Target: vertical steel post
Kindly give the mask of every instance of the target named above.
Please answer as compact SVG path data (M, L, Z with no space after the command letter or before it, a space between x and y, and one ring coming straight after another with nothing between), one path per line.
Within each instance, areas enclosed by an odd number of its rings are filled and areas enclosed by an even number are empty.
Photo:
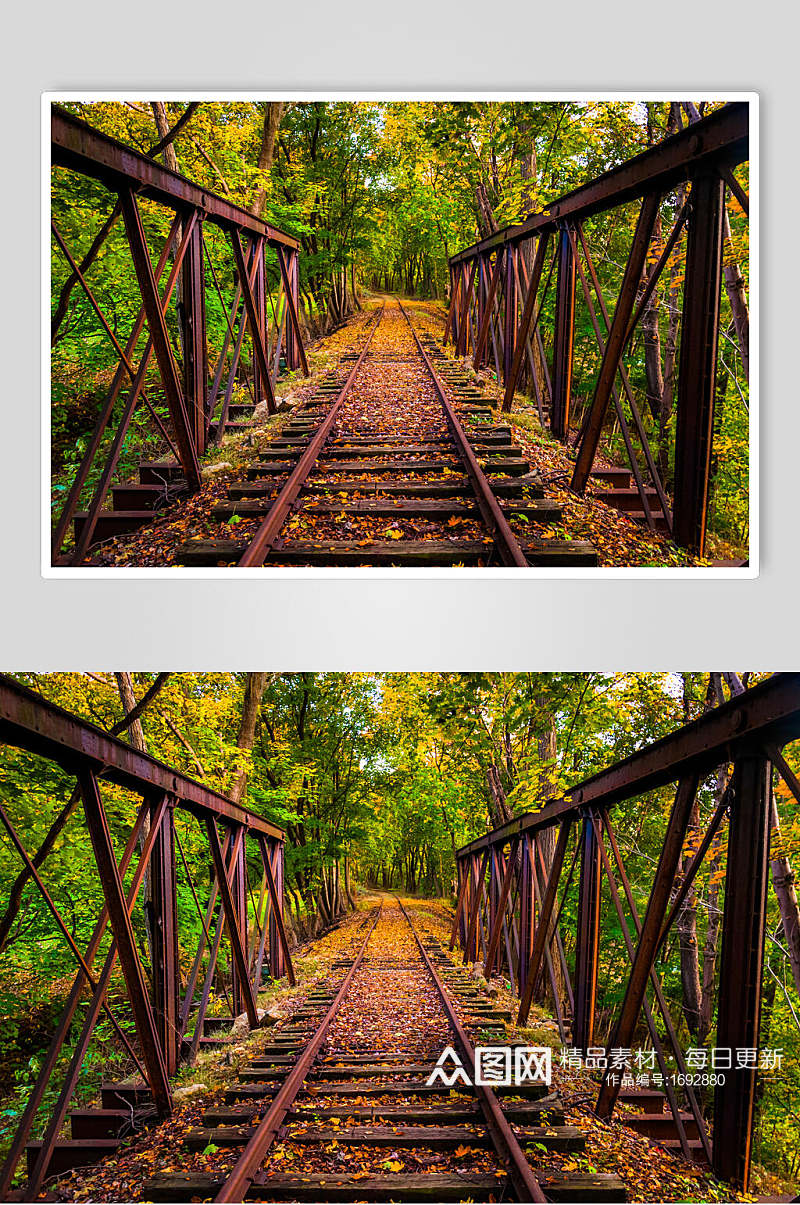
M455 305L453 315L453 344L456 355L461 354L460 350L462 341L462 327L465 321L462 314L463 300L466 288L466 265L462 262L457 269L455 293Z
M151 931L153 951L153 995L155 1019L168 1075L173 1075L177 1069L180 1054L179 989L174 814L174 800L170 799L161 821L151 860ZM151 818L156 811L154 804L151 808Z
M286 271L288 279L288 285L295 308L295 312L299 312L299 291L298 254L296 250L286 251ZM300 363L298 345L298 337L292 322L287 322L285 340L285 349L287 368L292 371L299 367Z
M505 254L504 301L503 353L503 383L510 381L514 359L516 328L516 265L517 247L513 244L507 244Z
M243 948L245 965L249 965L247 945L248 936L246 883L246 859L245 842L243 838L239 847L231 880L231 892L239 931ZM246 989L242 981L242 970L237 964L236 960L232 959L232 995L235 1016L242 1012L242 1003Z
M206 420L207 368L203 230L202 220L196 220L189 236L189 246L185 255L182 273L182 296L180 310L184 356L184 389L188 421L198 456L206 451L207 427Z
M528 980L535 919L534 915L533 868L530 838L526 833L522 840L520 848L520 878L518 894L520 911L519 930L519 990L522 995Z
M734 1183L746 1191L749 1179L757 1067L737 1067L736 1049L758 1049L769 855L771 763L762 755L738 759L734 765L733 800L730 814L719 988L716 1047L732 1050L732 1069L724 1071L724 1083L714 1089L713 1171L720 1179Z
M457 351L459 356L464 357L468 354L470 338L470 311L477 266L477 259L473 259L467 271L467 265L463 266L461 305L461 311L459 323L459 333Z
M471 886L470 863L464 859L459 862L459 872L462 878L463 899L459 917L459 934L462 951L466 948L467 930L471 896Z
M127 188L120 195L128 241L164 390L169 408L181 461L189 488L193 491L200 489L201 478L192 425L188 418L182 386L173 354L159 292L156 283L140 213L134 190Z
M266 299L265 278L265 244L263 240L259 240L256 248L257 264L253 291L259 328L265 348L267 345ZM253 373L254 395L256 404L262 400L264 387L262 383L261 371L255 349L255 336L254 336L253 359Z
M675 878L697 791L698 777L696 773L690 773L679 781L640 933L635 955L617 1023L612 1034L610 1046L626 1048L632 1045L635 1028L641 1013L663 926L675 882ZM604 1074L596 1106L597 1115L606 1118L611 1115L620 1090L620 1077L615 1083L607 1068Z
M87 824L110 921L130 1001L137 1033L158 1115L163 1118L172 1111L172 1103L167 1071L156 1028L154 1016L127 906L122 880L113 849L108 823L95 774L83 767L77 772Z
M552 388L551 427L553 435L563 442L567 437L569 429L572 377L576 283L576 269L575 258L568 228L564 225L559 231Z
M572 1032L572 1046L584 1051L593 1044L599 941L599 921L601 890L601 872L600 851L591 817L587 816L582 820L579 895L576 934L574 1009Z
M615 379L621 364L628 331L652 235L659 212L660 193L649 193L643 199L606 344L592 402L586 418L571 484L572 491L583 493L592 469Z
M674 538L680 544L702 555L704 550L710 474L721 282L724 199L725 181L717 174L709 172L693 179L690 201L677 397L674 487Z
M498 864L498 850L492 846L490 857L489 870L490 876L488 896L488 927L487 942L489 942L494 931L497 918L501 884L503 876Z
M278 921L275 907L270 910L269 925L270 973L273 979L280 979L285 972L284 958L278 932ZM277 843L272 842L267 845L266 853L270 860L276 892L282 911L283 905L284 871L284 846L282 842ZM256 984L257 992L260 985Z
M476 289L476 331L481 332L486 305L486 297L488 290L488 278L487 273L488 261L486 256L480 255L478 259L478 269ZM477 355L477 335L476 337L476 345L473 351L473 364Z

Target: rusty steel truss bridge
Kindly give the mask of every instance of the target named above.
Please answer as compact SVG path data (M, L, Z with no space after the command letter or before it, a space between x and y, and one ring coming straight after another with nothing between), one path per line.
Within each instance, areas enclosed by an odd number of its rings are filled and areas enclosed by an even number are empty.
M459 891L450 949L460 935L465 961L482 959L484 976L503 970L521 995L517 1023L524 1025L544 981L550 984L562 1037L583 1052L594 1046L600 945L609 942L599 923L604 880L631 967L607 1048L630 1049L644 1025L665 1082L664 1093L629 1093L624 1099L653 1114L669 1104L669 1114L660 1122L644 1115L642 1132L674 1137L675 1148L708 1163L720 1178L746 1187L749 1176L757 1071L753 1066L733 1068L714 1090L713 1128L710 1134L689 1076L685 1090L672 1087L667 1059L671 1053L679 1076L687 1077L687 1065L658 975L657 962L718 830L727 823L727 852L717 1004L716 1046L731 1049L758 1048L772 811L772 770L776 769L799 804L800 784L781 753L783 745L800 738L800 674L778 674L546 803L540 811L516 817L458 851ZM614 806L675 783L675 791L644 915L640 916L613 821ZM721 767L731 775L702 836L691 818L699 787ZM597 1089L596 1113L608 1119L621 1093L620 1078L607 1069ZM568 961L561 919L568 898L575 900L577 920ZM545 859L542 840L555 830L552 857ZM679 875L679 863L691 835L693 851Z
M749 119L747 103L731 103L550 204L546 209L459 252L450 259L451 295L447 331L461 356L470 355L476 369L491 355L499 378L505 385L503 411L510 411L515 390L524 382L533 390L541 420L561 442L570 442L576 297L578 279L602 359L589 406L575 435L576 458L570 487L578 493L585 491L611 407L622 433L644 521L653 529L658 521L680 545L704 554L713 439L726 190L748 214L750 201L732 171L749 157ZM677 386L674 503L670 503L623 359L685 226L687 230L681 336ZM587 219L633 202L640 208L616 303L608 307L584 229ZM658 249L654 240L664 198L680 188L681 196L674 223ZM555 276L555 297L551 358L546 353L542 332L544 300ZM656 252L648 271L648 255Z
M49 909L61 938L68 944L79 968L0 1174L0 1197L7 1199L18 1162L27 1149L29 1173L26 1195L37 1197L58 1149L64 1167L61 1132L95 1028L100 1020L108 1020L140 1077L138 1095L146 1094L159 1119L172 1111L171 1079L182 1060L194 1058L201 1044L212 989L224 991L233 1015L245 1012L252 1028L258 1026L257 995L266 969L271 977L294 976L283 921L284 832L242 806L0 675L0 741L60 767L76 780L74 802L81 808L97 871L98 898L102 905L88 946L82 951L42 879L43 856L30 853L4 808L0 807L2 830ZM194 880L176 824L176 815L197 825L206 843L209 872L204 883ZM185 988L181 993L178 945L186 940L187 905L200 921L201 933ZM124 999L135 1024L136 1047L107 1002L117 962L124 982ZM69 1064L40 1141L28 1142L65 1049ZM148 877L147 928L151 937L150 984L133 926L142 921L142 884ZM131 1095L125 1085L107 1090L117 1107L125 1107ZM229 953L230 974L226 983L219 962L222 944ZM261 885L256 899L250 880L254 865L260 869ZM77 1137L72 1157L81 1163L81 1137ZM112 834L125 843L121 857L115 852ZM101 967L94 966L102 949L106 949ZM78 1114L78 1126L92 1123ZM180 903L177 877L182 869ZM110 925L111 944L103 943ZM88 1007L81 1002L89 989Z
M595 1113L607 1120L620 1099L641 1110L623 1121L688 1159L707 1164L722 1179L747 1188L750 1166L758 1066L734 1066L714 1089L712 1126L707 1124L657 971L658 958L716 835L728 827L716 1008L716 1046L758 1051L775 770L800 804L800 785L781 751L800 736L800 674L777 674L585 780L533 813L519 815L457 851L459 886L449 948L460 942L464 962L481 963L483 977L504 974L520 998L517 1023L523 1027L549 980L561 1039L584 1052L595 1046L600 954L620 940L601 924L601 898L605 882L629 966L607 1048L629 1049L648 1040L664 1079L663 1091L628 1090L607 1069L596 1084ZM217 1025L245 1011L252 1028L258 1027L257 997L263 974L295 980L282 917L284 833L240 805L47 701L9 678L0 677L0 740L72 774L97 873L102 904L89 945L82 951L48 891L38 850L32 856L4 808L0 809L3 835L46 904L77 965L75 980L0 1174L2 1197L7 1199L21 1156L27 1155L28 1181L18 1199L37 1199L46 1178L114 1151L120 1108L149 1110L151 1124L171 1114L170 1077L205 1044L213 1045ZM319 1065L325 1038L360 964L374 924L354 956L337 960L341 978L311 994L269 1056L254 1060L250 1083L233 1085L230 1099L247 1101L263 1120L254 1128L214 1134L245 1148L229 1180L198 1187L197 1178L169 1179L154 1199L240 1199L258 1181L260 1165L309 1076L337 1074ZM623 800L648 800L654 817L664 812L652 794L675 783L674 799L665 819L662 850L641 916L612 814ZM60 1136L93 1034L102 1017L110 1021L139 1078L103 1085L102 1109L72 1110L72 1140ZM548 1198L491 1090L457 1109L480 1108L512 1193L522 1201ZM481 1025L496 1024L474 993L474 979L460 981L441 944L429 937L418 948L441 999L465 1066L474 1065L475 1052L451 1001L454 987ZM192 819L203 835L209 872L202 883L188 865L179 829ZM418 1083L362 1084L332 1086L338 1094L434 1093ZM140 890L149 875L150 983L133 927L142 923ZM186 948L187 909L202 931L188 976L181 983L177 945ZM693 805L710 778L719 788L704 832ZM210 993L221 977L229 1008L226 1018L207 1015ZM69 1038L68 1066L54 1105L47 1090ZM365 1057L354 1078L388 1074L380 1056ZM590 1200L622 1200L616 1180L613 1192L594 1182ZM274 1199L297 1199L298 1183L289 1180ZM222 941L230 953L230 975L220 970ZM569 901L577 920L568 933L563 918ZM118 961L119 967L112 1011L108 994ZM242 1114L232 1111L224 1124L241 1125ZM364 1199L364 1185L353 1183L354 1200ZM35 1125L44 1123L43 1137L31 1140ZM261 879L260 892L251 886L254 868ZM133 1020L135 1039L120 1023Z
M571 488L582 494L591 476L614 486L603 499L700 556L704 555L712 462L726 191L749 214L749 199L732 170L748 159L748 105L732 102L515 224L454 255L450 261L451 289L445 338L478 369L490 356L504 388L503 411L508 412L518 386L533 391L542 425L576 452ZM265 400L269 414L275 412L275 385L281 365L308 373L299 317L299 245L296 239L156 162L129 148L54 105L52 115L52 165L98 182L112 197L109 214L80 264L54 222L51 234L71 270L53 318L51 337L55 340L79 285L119 361L79 466L54 519L51 553L54 565L83 564L97 540L137 528L159 507L200 487L202 454ZM623 358L685 229L686 233L672 497L654 454ZM134 326L123 346L86 276L117 219L121 218L141 298ZM348 386L308 409L312 427L297 425L303 441L286 454L298 462L287 487L277 494L266 548L273 545L313 465L334 448L334 413ZM614 305L604 297L584 227L592 217L633 203L640 206L629 253ZM576 432L572 427L576 293L579 280L601 357L592 397ZM133 416L143 405L174 459L139 463L139 484L114 482ZM208 226L221 229L229 242L235 290L229 307L203 236ZM630 468L594 471L597 448L609 417L620 426ZM142 215L142 200L172 217L154 269ZM226 316L222 345L211 350L205 300L209 289ZM504 526L498 497L483 489L477 506L493 516L490 529ZM665 199L675 203L673 226L665 239L659 234ZM545 304L552 281L555 292L552 331L544 341ZM535 564L517 551L510 561L505 540L498 555L502 563ZM250 390L250 403L231 400L237 380ZM252 344L252 374L243 370L244 339ZM137 361L137 348L146 329L149 337ZM273 299L270 273L278 287Z

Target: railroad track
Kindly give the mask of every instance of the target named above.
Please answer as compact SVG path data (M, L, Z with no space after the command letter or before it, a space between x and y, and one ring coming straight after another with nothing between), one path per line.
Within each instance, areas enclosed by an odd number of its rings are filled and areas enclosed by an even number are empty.
M448 360L431 338L418 336L408 311L400 304L385 303L366 324L360 350L345 355L308 400L296 409L280 434L262 445L244 480L233 483L211 514L219 529L218 538L187 540L177 551L177 563L194 566L324 565L329 566L596 566L597 556L589 543L554 539L547 532L561 517L560 507L545 498L542 484L512 440L511 430L493 420L490 406L460 363Z
M223 1105L206 1111L202 1127L188 1133L187 1147L198 1152L211 1148L239 1152L228 1174L172 1173L153 1176L143 1187L143 1198L153 1201L216 1200L334 1201L625 1200L624 1187L618 1177L570 1173L547 1177L540 1188L534 1167L545 1151L582 1151L584 1140L581 1130L565 1125L559 1098L539 1083L505 1090L504 1108L490 1089L426 1082L444 1047L455 1044L467 1069L475 1062L469 1029L489 1040L503 1041L504 1019L465 971L451 963L434 937L419 934L399 900L397 908L378 907L354 956L338 964L339 977L312 990L304 1007L272 1034L270 1044L239 1073L239 1081L226 1089ZM281 1150L271 1155L276 1140L309 1153L301 1168L286 1169ZM323 1171L311 1171L322 1160L330 1165Z

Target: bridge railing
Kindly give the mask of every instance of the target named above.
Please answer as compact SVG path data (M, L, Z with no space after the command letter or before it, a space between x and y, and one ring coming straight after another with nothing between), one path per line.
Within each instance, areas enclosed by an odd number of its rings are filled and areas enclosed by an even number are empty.
M99 515L112 484L133 419L144 406L163 444L171 450L190 492L200 488L200 459L211 439L221 440L237 379L245 385L253 404L265 400L269 413L275 413L275 385L281 365L308 372L299 319L299 244L295 238L95 129L60 107L52 106L51 166L96 181L114 199L109 213L80 263L55 221L51 223L53 246L66 260L70 272L51 320L52 343L78 298L85 297L93 323L112 348L116 364L95 425L64 502L55 518L52 542L53 561L58 560L83 497L89 505L66 563L80 564L93 541ZM118 337L115 316L108 317L96 295L104 267L101 249L120 219L139 295L134 321L127 335ZM156 249L146 233L144 217L149 227L170 222L165 240ZM223 242L209 254L208 227L221 233ZM250 342L252 373L244 372L242 351L247 338ZM224 323L221 346L210 347L221 314ZM207 310L214 312L217 321L209 323Z
M690 1150L676 1091L669 1076L689 1072L656 963L711 847L728 824L721 925L721 951L716 1002L716 1047L731 1050L758 1050L767 899L773 768L781 775L794 798L800 803L800 784L780 752L787 743L800 738L800 674L778 674L585 781L538 811L517 817L457 851L459 889L450 945L460 939L464 961L483 962L483 974L504 973L520 996L518 1024L526 1024L534 998L542 1000L549 984L562 1041L584 1053L595 1045L598 1016L598 968L601 952L610 960L617 930L624 948L616 951L616 966L629 964L629 971L609 985L609 998L622 1000L609 1028L605 1007L602 1026L611 1032L606 1049L631 1049L645 1026L685 1155ZM705 1153L717 1176L748 1186L757 1067L750 1065L728 1069L714 1092L712 1143L693 1086L683 1089ZM677 784L644 914L640 916L622 854L625 844L612 823L613 806L672 783ZM620 1093L622 1068L604 1070L595 1109L601 1117L610 1116ZM710 776L715 786L725 783L701 836L697 792ZM612 909L610 924L601 925L601 902L604 883ZM564 909L575 918L574 931L566 932Z
M666 527L680 545L704 554L712 458L726 190L748 215L749 199L732 170L748 158L749 105L731 103L550 204L546 209L459 252L450 259L451 290L445 341L451 339L460 357L471 356L475 369L491 359L504 386L503 411L510 411L516 388L524 384L535 396L540 419L558 439L577 448L571 488L584 493L610 412L618 424L646 522L655 528L654 512L662 513ZM666 266L674 255L682 256L683 300L678 362L672 500L667 493L663 460L651 448L644 409L635 393L625 358ZM606 303L585 225L595 216L634 203L640 207L614 307ZM573 373L576 337L576 295L578 282L597 346L598 359L591 400L581 416L574 414Z
M78 971L0 1172L0 1197L7 1199L12 1180L35 1126L44 1119L44 1133L24 1190L25 1199L35 1199L41 1189L98 1022L109 1022L131 1066L149 1088L157 1115L164 1117L173 1109L169 1080L181 1062L195 1061L212 997L224 997L231 1017L246 1012L251 1028L258 1026L257 997L266 971L272 979L294 976L283 920L284 832L233 801L0 675L0 741L58 766L77 782L66 807L72 811L66 838L91 847L91 859L97 871L97 893L103 904L83 950L47 885L49 846L33 852L26 848L23 828L0 806L0 835L51 914L56 932L69 947ZM54 1105L51 1082L65 1056L69 1062ZM191 862L207 865L207 873L199 876L187 857L186 842L192 842ZM189 971L182 959L194 949Z

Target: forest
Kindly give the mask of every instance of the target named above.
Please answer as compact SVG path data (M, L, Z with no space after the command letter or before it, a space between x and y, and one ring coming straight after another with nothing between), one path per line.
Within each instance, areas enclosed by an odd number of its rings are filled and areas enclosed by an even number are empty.
M554 199L719 109L720 102L697 101L266 102L68 102L64 107L96 128L246 209L300 240L299 317L308 340L320 339L377 295L392 294L441 302L441 318L450 299L449 256L506 226L547 207ZM54 502L62 501L86 448L116 361L113 347L61 249L60 238L72 250L114 335L128 337L137 314L136 282L117 203L99 183L59 167L53 170L52 218L60 237L52 239L52 450ZM720 556L746 555L749 532L749 242L747 217L733 195L725 206L722 290L709 522ZM682 185L663 196L647 269L665 249L670 252L626 354L627 374L659 472L671 491L686 238L686 188ZM636 223L637 205L628 203L590 218L584 232L607 303L617 296ZM222 232L205 223L206 317L212 360L226 341L236 273ZM575 413L586 414L599 366L596 328L579 285L576 303L572 385ZM130 469L142 453L163 454L166 410L158 397L148 404L160 419L160 430L140 407L122 453L121 468ZM171 215L152 202L141 202L147 236L160 244L167 236ZM551 357L556 286L545 289L541 318L543 361ZM625 460L625 433L612 421L604 431L603 450L615 464ZM275 251L267 251L269 302L281 281ZM246 401L246 376L254 371L244 352L234 402ZM167 318L177 357L181 356L179 315L173 304ZM736 186L747 191L748 169L738 166Z
M452 909L458 889L455 853L465 843L521 813L534 812L573 785L771 676L763 673L445 673L413 674L309 673L88 673L13 674L22 685L246 806L286 831L284 896L287 928L294 949L329 931L374 890L433 900ZM797 1181L800 1026L800 937L793 869L800 845L796 799L776 773L774 791L761 1029L762 1045L784 1051L781 1067L759 1077L754 1154L760 1166L787 1183ZM0 1022L5 1093L0 1140L6 1144L70 983L71 956L5 834L0 842ZM41 862L49 891L79 946L87 943L96 913L96 871L69 776L37 756L4 745L0 758L4 815ZM717 829L669 940L658 959L659 973L683 1046L713 1045L727 843L725 825ZM635 900L643 914L652 885L673 793L666 786L616 806L614 824ZM619 918L606 894L602 895L597 1040L603 1042L621 997L626 961ZM678 873L684 873L706 824L724 798L730 768L724 765L700 783ZM201 875L209 857L199 829L182 815L175 824L183 868ZM179 862L178 899L184 912L179 945L182 978L188 974L199 925ZM115 844L125 841L135 814L125 791L106 787ZM83 1075L89 1091L98 1058L114 1059L117 1039L100 1025ZM564 896L562 927L569 962L578 903L574 893ZM136 913L136 937L146 964L148 941L146 912ZM791 773L800 771L800 749L790 743L783 752Z

